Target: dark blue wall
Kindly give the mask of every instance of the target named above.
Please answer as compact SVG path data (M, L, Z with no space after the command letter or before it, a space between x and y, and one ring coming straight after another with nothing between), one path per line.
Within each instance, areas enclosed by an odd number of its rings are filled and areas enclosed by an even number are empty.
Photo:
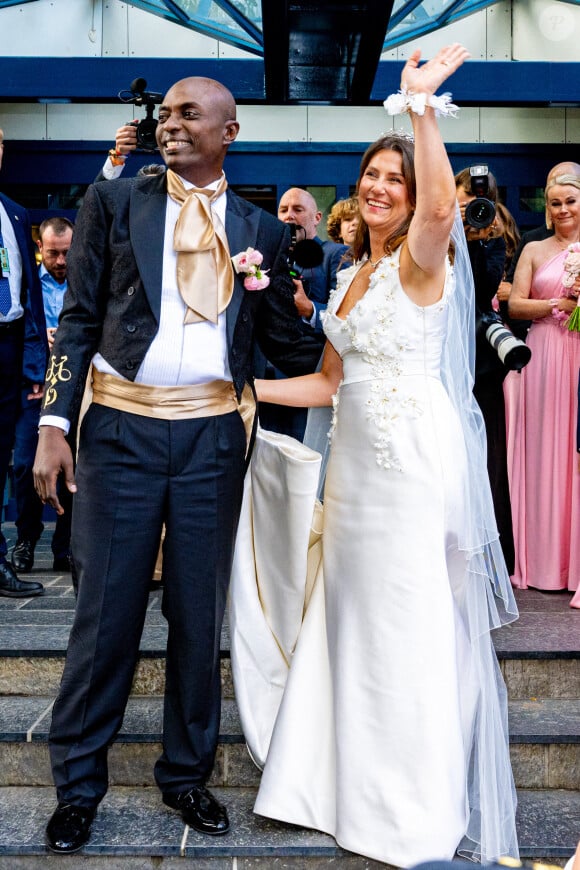
M92 182L103 164L110 142L7 141L1 177L2 190L29 207L34 222L42 220L49 211L49 198L58 212L74 216L75 208L87 185ZM336 186L338 199L347 196L355 183L364 146L359 144L297 143L241 143L233 145L227 158L226 165L229 182L235 186L254 187L272 186L274 198L290 186ZM579 148L575 145L488 145L464 144L448 145L448 151L455 172L474 163L486 162L495 175L501 188L505 188L505 203L523 229L538 224L543 218L542 213L530 214L519 200L522 187L543 187L547 173L554 164L564 160L579 160ZM131 156L125 174L134 174L140 166L159 158L149 153ZM68 195L65 201L58 195L64 192ZM33 195L34 204L27 198Z

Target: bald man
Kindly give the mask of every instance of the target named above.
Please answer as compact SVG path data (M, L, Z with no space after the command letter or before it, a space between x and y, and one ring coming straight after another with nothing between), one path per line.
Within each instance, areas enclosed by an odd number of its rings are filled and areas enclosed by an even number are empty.
M317 241L322 249L322 261L320 265L303 271L300 278L295 280L295 302L299 315L319 334L322 348L324 342L320 314L326 307L330 291L336 286L336 275L348 246L329 241L323 241L318 238L317 231L322 215L314 198L310 192L301 188L290 188L281 197L278 208L278 217L282 222L296 224L304 229L304 238Z
M519 245L504 278L504 282L512 285L517 263L522 251L526 244L532 241L540 241L553 235L553 228L548 228L545 224L523 234ZM573 162L561 162L553 167L549 172L546 181L546 186L553 178L567 174L578 176L580 179L580 164Z
M168 621L163 746L154 774L165 804L177 810L188 825L205 834L224 835L230 828L226 809L205 786L214 764L220 721L220 637L255 411L251 386L254 340L289 376L311 370L318 357L318 343L304 340L284 259L290 241L287 227L228 190L222 163L239 130L233 95L216 80L195 77L181 80L169 89L158 112L157 142L167 170L163 175L108 181L90 186L81 208L68 258L68 290L49 364L35 469L36 489L43 500L61 512L55 484L60 470L74 494L72 548L78 580L78 597L61 686L53 711L49 742L58 805L47 827L47 845L55 853L74 853L86 843L94 814L108 787L107 753L119 730L132 683L161 533L165 525L163 613ZM247 290L244 272L234 273L231 258L249 248L260 251L271 283L266 289ZM78 418L86 377L92 365L93 400L83 420L76 477L65 432Z
M315 241L321 248L321 265L302 269L299 278L294 280L294 300L297 312L301 319L301 327L306 340L315 339L318 343L321 356L325 342L320 315L326 308L330 292L336 285L336 275L338 270L348 264L344 258L348 246L329 241L323 241L316 235L322 214L312 194L303 188L294 187L287 190L281 197L278 208L278 218L285 223L298 225L303 231L301 238ZM307 410L260 403L260 422L264 428L292 436L298 440L303 440L307 418ZM283 378L283 373L273 366L266 363L266 378Z

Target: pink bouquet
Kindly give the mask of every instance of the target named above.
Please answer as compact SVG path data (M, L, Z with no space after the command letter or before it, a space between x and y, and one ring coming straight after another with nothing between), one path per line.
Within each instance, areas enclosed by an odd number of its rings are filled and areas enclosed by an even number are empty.
M263 255L256 249L249 247L244 251L239 253L231 258L236 274L245 273L244 286L246 290L252 291L265 289L269 285L270 280L267 274L267 270L262 270L260 267L263 261Z
M562 291L561 295L576 299L577 303L576 307L568 319L567 328L571 331L580 331L580 291L574 286L580 274L580 243L573 243L568 246L568 251L564 263L564 274L562 280Z

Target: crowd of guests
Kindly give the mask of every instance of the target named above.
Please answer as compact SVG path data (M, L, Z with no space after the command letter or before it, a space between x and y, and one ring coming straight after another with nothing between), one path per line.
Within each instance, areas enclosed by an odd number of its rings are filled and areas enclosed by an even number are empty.
M468 168L456 175L458 199L463 214L474 281L478 319L474 393L484 416L488 447L488 467L496 517L504 556L515 588L575 592L570 606L580 607L580 568L576 534L580 498L576 459L577 393L580 369L580 332L567 329L568 318L576 306L580 283L578 277L564 288L565 263L571 245L580 248L580 165L571 162L554 165L547 176L545 192L546 224L521 236L518 227L506 206L497 200L497 185L492 173L488 173L487 197L495 204L493 219L486 227L472 227L465 218L465 207L475 199ZM480 325L481 316L494 309L505 325L518 338L525 341L531 352L531 359L518 370L508 370L486 338L486 317Z
M160 108L156 140L164 163L128 183L117 181L135 144L135 127L124 124L95 185L88 189L76 226L51 218L40 226L38 266L26 212L0 193L0 487L2 491L14 447L19 536L10 558L0 533L0 596L42 595L42 584L17 575L31 571L45 503L58 512L53 548L55 570L74 570L78 604L48 741L59 803L47 827L47 846L56 853L74 853L87 842L95 813L108 787L106 753L120 728L137 660L150 585L163 528L164 614L169 622L163 749L154 771L164 802L199 832L220 836L230 830L227 810L205 786L214 762L220 719L219 643L249 451L255 375L263 425L302 439L306 420L276 418L281 409L335 405L325 516L324 570L330 621L319 608L314 648L306 638L255 811L331 832L345 847L394 864L414 853L419 861L438 843L441 856L452 857L464 834L482 861L517 852L512 780L505 727L505 688L498 673L488 630L517 617L506 566L516 587L576 591L580 574L580 549L576 542L580 478L576 457L580 333L566 329L580 290L579 277L562 287L570 246L580 245L580 165L554 166L546 185L546 228L540 239L522 238L486 172L491 220L474 225L469 208L480 196L470 166L454 177L435 120L436 91L469 55L454 44L423 65L416 50L402 69L402 96L424 95L428 111L410 105L415 141L397 134L382 137L364 154L355 196L335 204L327 220L328 242L316 235L322 214L310 192L294 186L281 195L277 219L229 191L222 163L239 130L233 96L216 80L189 77L171 86ZM522 370L508 373L479 323L495 310L507 325L518 320L533 357ZM266 261L269 285L250 291L230 257L250 251ZM320 753L317 721L300 739L304 699L320 677L316 706L328 731ZM321 248L318 263L289 262L290 235ZM390 644L368 686L359 679L378 641ZM94 390L77 451L76 430L88 373ZM476 330L474 391L467 375L471 348L466 314ZM296 783L299 758L327 768L312 784L309 769ZM362 778L377 780L374 795L351 799ZM392 769L400 772L399 787L386 793L382 785ZM368 771L367 737L376 747L376 770ZM482 577L504 604L493 612ZM501 834L490 840L488 819L501 819ZM324 791L311 814L306 808L316 788ZM424 831L417 839L417 805L422 806ZM394 388L379 396L375 385L388 382ZM381 829L386 812L394 830Z
M39 225L37 242L38 258L35 254L30 226L23 210L0 194L0 215L3 232L0 236L3 259L1 283L5 287L4 309L0 303L0 346L4 362L0 387L2 395L0 424L4 435L0 471L0 487L3 494L11 455L12 459L16 513L17 540L8 561L5 538L0 534L0 595L8 597L27 597L41 595L44 590L40 582L21 579L18 575L31 573L34 563L35 547L44 529L42 518L44 507L34 487L33 466L38 440L38 429L49 353L53 345L67 287L67 255L72 242L73 224L64 217L50 217ZM60 480L59 484L64 510L57 518L51 542L53 554L53 571L71 572L70 538L72 509L72 497ZM0 130L0 166L3 147L3 134ZM26 227L25 235L20 232L20 227Z

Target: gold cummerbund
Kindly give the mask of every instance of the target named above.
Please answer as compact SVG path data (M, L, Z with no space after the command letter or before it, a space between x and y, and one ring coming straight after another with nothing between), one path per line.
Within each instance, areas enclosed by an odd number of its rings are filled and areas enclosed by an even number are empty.
M92 367L92 402L130 413L165 420L185 420L220 415L238 411L242 417L246 431L247 441L249 443L255 411L255 401L251 388L247 384L238 403L232 381L216 380L205 384L173 386L155 386L131 382L97 370Z

